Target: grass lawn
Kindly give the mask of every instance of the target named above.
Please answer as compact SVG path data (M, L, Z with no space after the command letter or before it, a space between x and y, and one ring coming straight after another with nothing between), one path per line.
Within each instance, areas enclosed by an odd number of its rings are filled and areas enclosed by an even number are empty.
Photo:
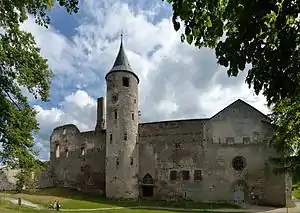
M98 211L80 211L80 213L191 213L193 212L188 210L184 211L178 211L158 210L138 209L134 209L124 208L125 209L112 210L108 210L102 211L104 210ZM19 207L6 201L1 201L0 204L0 212L3 213L17 213L15 212L24 213L44 213L57 212L53 210L44 209L46 210L38 210L30 208L24 207L17 208ZM62 212L70 213L72 212L64 211ZM197 210L197 213L205 213L203 212L198 212ZM213 212L216 213L218 212Z
M19 198L20 197L33 203L39 204L47 208L49 204L54 202L54 200L59 200L61 204L63 209L87 209L96 208L119 207L117 206L126 207L130 207L139 205L137 201L115 201L107 200L103 197L88 195L77 191L64 188L48 188L50 189L45 189L25 192L18 194L14 192L1 192L0 196L4 197L3 196L15 198ZM210 209L210 203L202 203L190 201L163 201L145 200L141 200L140 203L141 206L155 206L164 207L183 208L187 208ZM211 205L215 209L228 208L233 209L233 208L237 209L241 207L240 206L223 203L215 204ZM130 212L147 212L150 210L143 210L139 209L135 210L131 209ZM121 210L112 210L115 212L127 212L123 209Z
M295 198L300 199L300 184L298 183L299 184L295 184L292 186L293 190L292 193Z

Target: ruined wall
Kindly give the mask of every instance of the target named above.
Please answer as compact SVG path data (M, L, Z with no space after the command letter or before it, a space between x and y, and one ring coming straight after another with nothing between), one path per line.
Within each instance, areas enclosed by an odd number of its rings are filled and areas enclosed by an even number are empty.
M47 168L39 174L37 174L36 180L37 180L36 184L36 188L49 188L54 187L54 183L52 177L51 170L50 166L49 168Z
M158 198L163 198L182 197L195 200L234 200L238 202L242 200L249 202L249 195L252 190L259 196L260 202L271 204L284 204L285 192L283 186L285 182L283 176L272 174L268 168L268 158L275 153L268 145L268 140L272 134L272 130L269 124L266 123L267 119L264 115L242 101L237 101L232 104L210 119L173 121L141 124L139 129L140 149L140 180L148 173L154 178L155 185L154 192L154 196ZM240 157L240 167L245 167L237 171L233 165L233 158Z
M59 127L54 130L51 136L50 155L50 164L52 172L52 177L57 187L58 186L76 188L79 190L93 192L101 194L104 193L105 185L105 131L93 131L81 133L75 125L64 125L66 126Z
M18 174L18 170L16 170L10 169L6 167L0 169L0 190L15 190L16 188L16 183L17 179L14 177Z

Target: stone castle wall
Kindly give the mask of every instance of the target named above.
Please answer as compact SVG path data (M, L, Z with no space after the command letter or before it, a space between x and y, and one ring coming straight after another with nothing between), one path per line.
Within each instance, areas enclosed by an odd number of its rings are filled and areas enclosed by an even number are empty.
M67 125L55 129L51 135L50 156L50 164L52 176L55 186L74 188L82 191L95 192L93 193L103 194L105 187L105 131L97 131L83 132L81 133L75 125Z
M267 118L249 105L241 101L238 101L233 104L210 119L171 121L141 124L139 130L140 162L140 179L142 180L146 174L150 174L154 180L154 196L157 198L167 199L179 197L196 200L234 200L238 189L243 188L246 203L250 199L249 195L252 190L258 196L261 203L276 205L285 204L285 179L284 175L276 175L273 173L272 166L269 161L269 157L275 154L273 149L268 146L268 142L272 134L272 130ZM233 168L232 161L236 156L240 156L244 158L246 165L242 171L237 171ZM201 172L201 180L195 180L194 174ZM176 180L171 180L171 172L178 174ZM187 175L189 176L187 180L183 177Z

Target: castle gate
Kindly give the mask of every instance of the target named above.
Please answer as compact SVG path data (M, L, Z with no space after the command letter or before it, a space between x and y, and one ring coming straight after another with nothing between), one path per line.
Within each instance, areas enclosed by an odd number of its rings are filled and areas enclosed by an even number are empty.
M142 196L145 197L153 197L154 193L154 181L152 177L148 172L144 177L142 183Z

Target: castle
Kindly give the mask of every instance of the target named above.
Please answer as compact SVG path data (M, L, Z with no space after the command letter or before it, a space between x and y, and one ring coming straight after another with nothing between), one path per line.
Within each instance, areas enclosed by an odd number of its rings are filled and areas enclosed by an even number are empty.
M71 124L58 127L54 129L50 139L50 160L51 176L54 186L76 188L83 191L104 194L107 198L118 199L135 199L139 198L168 199L186 199L206 201L232 201L240 203L252 201L250 194L255 194L261 204L283 205L291 199L290 180L283 174L275 174L269 159L277 153L268 143L273 133L269 118L242 100L237 100L210 118L200 119L179 120L145 123L139 123L139 77L133 72L126 55L121 41L119 52L112 68L105 76L107 84L106 105L103 97L97 99L97 120L95 130L81 133L76 126Z

